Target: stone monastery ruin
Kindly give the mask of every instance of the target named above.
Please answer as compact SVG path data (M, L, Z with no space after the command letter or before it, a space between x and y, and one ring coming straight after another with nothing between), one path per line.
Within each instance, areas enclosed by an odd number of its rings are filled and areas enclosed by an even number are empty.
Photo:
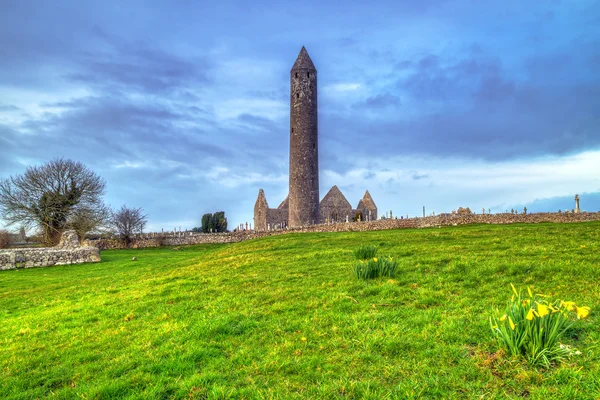
M317 73L316 69L305 48L303 46L290 72L290 149L289 194L278 208L269 208L263 189L259 190L254 209L254 225L256 231L264 231L277 228L296 227L332 222L348 222L353 220L372 221L377 219L377 208L368 190L354 209L337 186L333 186L319 203L318 137Z

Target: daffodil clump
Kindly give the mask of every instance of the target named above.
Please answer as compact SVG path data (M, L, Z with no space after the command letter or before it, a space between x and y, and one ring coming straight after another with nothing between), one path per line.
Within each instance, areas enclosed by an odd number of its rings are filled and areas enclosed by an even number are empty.
M374 279L380 277L394 277L397 267L397 262L390 257L374 257L367 260L361 260L355 263L353 267L353 271L356 277L360 279Z
M371 245L362 245L354 250L354 256L359 260L367 260L373 258L375 258L377 253L377 249L375 246Z
M545 295L532 293L531 288L528 288L528 295L525 296L512 285L513 295L504 313L497 312L497 315L490 318L491 329L500 342L505 346L509 353L515 356L524 356L531 364L549 367L551 363L561 361L573 353L568 346L562 345L557 341L565 331L571 327L575 320L586 318L590 312L590 308L585 306L577 306L574 302L557 300L551 302Z

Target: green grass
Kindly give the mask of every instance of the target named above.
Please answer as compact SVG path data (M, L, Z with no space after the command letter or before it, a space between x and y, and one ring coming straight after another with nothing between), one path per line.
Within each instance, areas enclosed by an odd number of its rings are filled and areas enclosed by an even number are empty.
M600 395L600 264L600 222L497 226L491 225L352 233L290 234L227 245L200 245L177 251L168 248L101 252L103 263L0 272L0 399L58 398L108 399L113 398L342 398L346 399L415 398L482 398L597 399ZM490 330L488 318L493 308L503 308L511 293L510 282L520 289L533 284L535 291L592 307L592 314L569 333L564 342L579 349L583 354L551 369L537 369L500 352ZM395 279L358 280L352 274L353 250L363 244L371 244L399 262Z

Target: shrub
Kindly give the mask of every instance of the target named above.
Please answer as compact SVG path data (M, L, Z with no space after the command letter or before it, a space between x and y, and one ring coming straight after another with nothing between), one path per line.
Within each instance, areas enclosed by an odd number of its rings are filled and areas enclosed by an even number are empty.
M367 260L376 257L377 252L377 248L371 245L365 245L358 247L354 252L354 256L359 260Z
M11 238L9 232L5 230L0 230L0 249L8 248L10 246L11 242Z
M394 277L397 267L397 262L390 257L383 257L379 258L373 258L356 262L353 267L353 272L357 278L366 280L369 279L374 279L380 277Z
M528 297L524 296L511 285L514 293L501 317L499 311L496 316L490 317L490 324L493 334L512 356L523 356L533 365L548 367L554 362L561 362L573 352L569 346L561 345L558 340L573 324L570 314L575 313L577 319L587 318L591 308L577 306L574 302L566 301L552 301L546 300L544 295L532 293L528 287Z

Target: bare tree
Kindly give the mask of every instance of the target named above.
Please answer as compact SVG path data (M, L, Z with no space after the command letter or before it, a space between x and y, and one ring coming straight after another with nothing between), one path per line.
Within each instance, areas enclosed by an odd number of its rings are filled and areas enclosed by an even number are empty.
M28 167L24 174L6 179L0 179L0 216L10 225L19 224L27 228L36 227L40 228L43 234L43 240L46 245L54 245L58 243L61 234L78 210L87 210L99 215L106 209L101 198L105 191L105 181L79 162L60 158L48 162L40 166Z
M132 236L137 233L142 233L143 230L147 222L147 217L143 212L143 208L130 208L124 205L118 210L112 213L111 224L115 229L127 247L129 247L132 241Z
M87 233L93 232L97 233L107 231L109 221L111 213L110 207L103 205L93 209L80 207L79 207L74 210L68 221L67 227L76 231L80 239L83 240Z

